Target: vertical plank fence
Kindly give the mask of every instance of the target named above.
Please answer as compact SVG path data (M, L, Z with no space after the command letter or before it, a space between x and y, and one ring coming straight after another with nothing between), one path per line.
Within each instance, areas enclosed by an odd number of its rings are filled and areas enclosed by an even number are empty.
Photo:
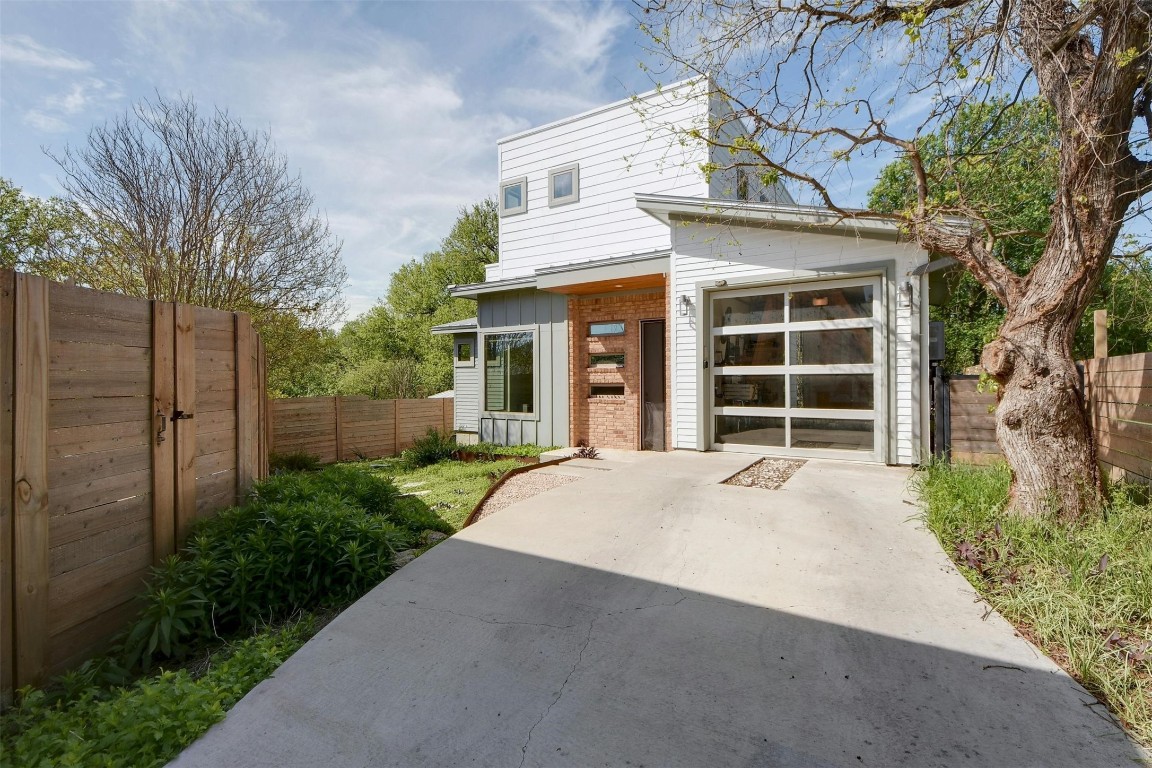
M94 654L130 620L151 566L174 551L192 521L237 502L252 481L267 475L267 443L260 419L266 412L263 350L245 315L108 294L51 282L37 277L0 269L0 585L0 689L38 683Z
M430 428L451 433L453 426L453 398L385 400L376 400L365 397L337 397L290 398L270 400L271 434L271 451L280 454L302 452L317 457L322 463L393 456L413 445L415 439L424 436Z

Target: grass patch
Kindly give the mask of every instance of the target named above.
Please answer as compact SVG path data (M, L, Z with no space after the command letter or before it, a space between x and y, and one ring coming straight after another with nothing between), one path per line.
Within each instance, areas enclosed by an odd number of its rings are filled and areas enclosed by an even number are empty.
M533 444L529 444L510 446L505 446L487 442L481 442L473 444L456 446L460 452L474 453L479 456L487 457L491 460L498 456L537 457L546 452L556 450L559 446L541 446Z
M1110 708L1141 743L1152 747L1152 507L1136 489L1115 488L1111 504L1097 518L1069 527L1053 517L1023 519L1005 514L1010 476L1006 465L987 467L933 465L918 473L915 483L925 509L925 520L965 576L988 602Z
M431 512L449 526L452 532L460 529L472 510L495 481L506 472L521 465L515 460L463 462L445 461L415 470L398 458L370 463L376 473L391 480L404 492L422 494L398 498L396 509L412 515Z
M303 616L284 625L224 647L215 652L202 675L195 675L187 669L162 671L121 687L88 686L65 697L34 690L24 695L19 705L7 712L1 722L4 747L0 752L0 766L132 766L142 768L164 765L219 720L245 693L269 675L317 631L317 625L312 616Z

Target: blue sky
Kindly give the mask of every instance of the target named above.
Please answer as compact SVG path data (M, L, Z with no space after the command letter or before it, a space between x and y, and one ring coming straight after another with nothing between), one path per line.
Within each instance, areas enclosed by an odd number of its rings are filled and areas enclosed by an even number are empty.
M162 2L66 2L5 0L0 7L0 174L33 195L59 194L56 165L41 150L81 144L92 126L121 115L136 101L159 94L190 94L203 106L225 107L251 129L269 129L277 148L299 172L344 245L349 318L371 307L386 289L389 273L403 262L434 248L450 227L459 209L495 192L497 138L648 89L652 82L638 65L645 55L627 3L513 2Z

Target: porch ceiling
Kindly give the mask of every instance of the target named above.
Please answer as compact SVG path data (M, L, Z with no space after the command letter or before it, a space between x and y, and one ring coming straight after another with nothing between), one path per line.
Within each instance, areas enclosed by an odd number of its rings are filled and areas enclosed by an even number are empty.
M562 285L539 286L541 290L570 295L584 295L636 290L651 288L662 288L667 284L663 274L650 274L629 277L625 277L587 282L570 283Z

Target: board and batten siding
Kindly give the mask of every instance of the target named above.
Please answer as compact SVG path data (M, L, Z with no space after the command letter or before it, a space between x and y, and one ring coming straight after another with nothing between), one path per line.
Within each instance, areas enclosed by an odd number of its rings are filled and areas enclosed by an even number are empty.
M479 432L480 396L480 368L476 361L478 357L477 338L475 333L454 334L454 350L457 343L464 342L472 344L473 353L471 364L456 364L454 370L454 430L461 432Z
M477 319L476 390L475 401L478 412L480 440L509 445L530 443L564 446L569 445L569 413L567 296L530 289L482 295L477 300ZM489 412L484 409L485 334L495 333L532 330L534 334L534 413ZM463 401L463 395L457 390L456 403Z
M671 260L672 314L670 319L673 353L671 368L673 392L672 434L674 448L698 449L700 413L707 405L699 402L698 390L702 365L699 291L703 287L705 298L716 281L726 280L728 290L739 286L819 279L848 278L884 269L883 294L888 320L888 352L890 359L887 376L889 391L885 405L889 446L881 449L889 464L911 464L920 461L921 431L921 405L925 380L918 371L921 364L919 305L921 294L919 278L907 277L911 269L927 260L927 254L912 245L872 238L733 225L673 221L673 256ZM897 307L896 286L904 281L912 282L914 293L910 307ZM680 296L687 296L693 303L687 316L676 310Z
M621 102L500 140L498 147L501 182L527 177L527 211L501 217L499 229L500 262L487 272L488 281L530 275L539 268L669 248L669 228L635 207L633 194L639 192L706 197L709 189L700 167L708 156L702 143L680 141L682 133L692 128L707 129L709 99L701 84L676 86ZM549 169L579 163L579 202L549 208L548 192Z

